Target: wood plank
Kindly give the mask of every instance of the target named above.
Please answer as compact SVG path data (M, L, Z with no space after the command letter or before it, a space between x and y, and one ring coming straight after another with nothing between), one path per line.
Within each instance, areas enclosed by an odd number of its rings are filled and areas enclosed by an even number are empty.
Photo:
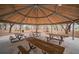
M31 43L41 49L45 51L50 54L59 54L63 53L65 48L57 45L46 42L42 40L31 37L32 38L28 38L27 40L30 44Z
M18 48L20 51L18 52L21 52L23 54L29 54L29 50L27 50L22 46L18 46Z

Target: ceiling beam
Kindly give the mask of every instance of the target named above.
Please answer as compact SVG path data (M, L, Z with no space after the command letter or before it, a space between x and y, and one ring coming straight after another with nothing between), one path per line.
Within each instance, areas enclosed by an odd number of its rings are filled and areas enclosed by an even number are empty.
M54 11L48 8L41 5L40 6L40 7L49 11L55 13L57 11Z
M21 14L21 13L16 10L14 5L12 5L12 9L13 7L14 11L17 11L16 13L18 13L22 15L24 14ZM25 16L24 18L19 22L23 22L25 20ZM6 19L10 18L16 14L14 13L12 13L14 14ZM26 9L30 8L28 7L29 8L24 8ZM31 6L30 5L30 7L31 7ZM19 9L19 11L20 11L20 10ZM18 19L18 21L19 21L19 20Z
M41 7L38 7L41 12L45 15L47 14L41 9L39 8ZM52 24L52 22L47 16L48 21Z
M36 12L36 16L38 17L38 8L35 8ZM38 19L36 17L35 20L36 18L36 23L38 23Z
M28 7L30 7L30 4L29 6L16 10L13 11L5 14L0 15L0 17L4 17L5 16L16 12L24 9Z
M71 21L75 20L73 19L63 15L61 13L57 13L55 14L65 18L66 19L70 20Z
M37 16L34 17L32 16L25 15L19 12L18 13L26 17L31 18L45 18L51 15L52 15L52 13L48 15L39 17ZM36 5L31 6L34 7ZM39 6L39 5L38 4L38 6Z
M21 23L26 20L26 18L25 20L26 16L33 10L33 6L27 13L27 14L23 16L25 16L21 21ZM20 14L21 14L21 13L20 12ZM27 19L28 20L28 17Z
M56 7L56 11L51 10L45 7L41 6L43 8L55 13L65 18L70 20L70 21L74 20L70 18L66 16L65 16L60 13L57 12L57 5Z
M28 24L30 23L25 23L17 22L13 22L5 20L0 20L0 23L9 23L20 24L31 25L53 25L62 24L69 23L73 23L69 21L65 22L61 22L55 23L50 24L50 23L38 24L30 24L32 23Z
M35 7L33 6L27 13L25 16L27 17L27 15L29 15L33 9Z

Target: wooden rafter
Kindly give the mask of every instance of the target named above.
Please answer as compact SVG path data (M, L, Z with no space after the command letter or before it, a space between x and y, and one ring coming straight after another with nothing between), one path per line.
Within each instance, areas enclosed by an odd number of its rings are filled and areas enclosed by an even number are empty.
M24 9L28 7L30 6L28 6L23 8L10 12L2 15L0 15L0 17L4 17L5 16L16 12Z
M45 15L47 14L43 11L43 10L38 7L41 12ZM52 22L47 16L48 21L52 24Z
M59 13L56 11L51 10L45 7L42 6L40 7L48 10L52 12L65 18L70 20L71 22L72 19L66 16L65 16L60 13ZM56 9L57 11L57 6ZM52 15L52 14L51 13L51 15Z
M53 25L60 24L69 23L73 23L69 21L63 22L54 23L50 24L50 23L39 24L27 23L21 23L13 22L6 20L0 20L1 23L12 23L19 24L23 24L34 25Z
M33 9L35 7L33 7L27 12L28 13L24 16L27 17Z
M74 40L75 33L74 32L74 22L71 24L73 25L72 30L72 39Z
M40 6L40 7L49 11L54 13L57 12L50 9L48 9L48 8L41 5Z
M70 20L68 21L72 21L75 20L70 18L66 16L65 16L60 13L57 13L55 14L60 16L61 17L65 17L63 18Z
M25 13L25 15L20 12L19 11L21 10L17 11L15 8L15 6L13 6L13 9L19 13L18 14L25 16L26 18L28 14L32 11L33 7L33 6L26 7L25 9L30 8L30 9L27 13L26 15ZM27 11L27 10L26 9L26 11Z
M26 21L25 17L30 13L33 8L32 6L31 8L27 13L26 15L23 14L17 11L19 14L24 16L22 20L19 22L22 23L25 19ZM16 10L14 6L13 5L14 10ZM28 8L29 8L29 7L28 6ZM26 8L25 7L25 9L26 9ZM28 19L27 18L27 20L28 20ZM18 19L18 21L19 21L19 20Z

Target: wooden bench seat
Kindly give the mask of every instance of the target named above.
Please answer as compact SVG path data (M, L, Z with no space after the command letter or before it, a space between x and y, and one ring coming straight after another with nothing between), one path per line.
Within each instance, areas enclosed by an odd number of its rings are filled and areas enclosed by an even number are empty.
M25 49L23 46L18 46L19 51L18 54L22 53L23 54L29 54L30 50Z
M14 36L9 36L11 37L9 38L12 44L14 41L16 41L16 38L12 37Z
M52 37L51 39L56 40L59 42L59 45L63 43L61 42L65 41L62 39L54 38ZM48 42L50 39L51 38L50 37L46 37L47 39Z
M15 43L16 42L21 41L27 38L26 36L20 37L20 38L16 36L17 37L10 36L10 38L9 38L11 42L11 43Z

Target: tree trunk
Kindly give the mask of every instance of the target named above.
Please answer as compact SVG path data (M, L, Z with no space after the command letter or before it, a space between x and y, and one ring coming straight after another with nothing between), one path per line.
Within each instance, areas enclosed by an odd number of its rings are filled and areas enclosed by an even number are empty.
M70 33L71 24L67 24L65 32L67 35L69 31Z
M14 24L10 24L9 34L10 33L11 33L12 28Z
M1 27L1 23L0 25L0 29L3 29Z
M20 25L20 29L19 27L20 31L21 34L22 27L21 23Z
M38 32L39 26L40 25L36 25L36 34Z
M6 30L7 24L4 24L4 30Z

